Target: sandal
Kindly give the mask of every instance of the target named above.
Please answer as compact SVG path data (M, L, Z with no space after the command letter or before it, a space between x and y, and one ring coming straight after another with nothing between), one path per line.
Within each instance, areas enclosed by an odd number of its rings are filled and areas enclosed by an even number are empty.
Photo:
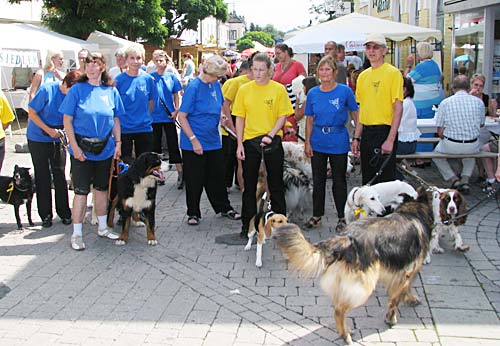
M305 227L309 229L322 226L321 225L321 217L313 217L315 216L311 217L305 225Z
M412 163L411 162L410 167L415 168L419 168L424 169L426 167L430 167L432 162L428 161L419 162L416 161Z
M226 217L232 220L240 220L241 218L241 214L237 213L234 209L232 209L226 212L222 212L221 215L224 217Z
M464 194L469 194L470 192L470 187L468 183L463 183L458 186L457 190Z
M187 224L193 226L195 226L199 225L199 217L195 216L188 216Z
M460 180L459 178L455 178L454 180L453 178L450 188L452 189L456 189L458 188L460 184Z

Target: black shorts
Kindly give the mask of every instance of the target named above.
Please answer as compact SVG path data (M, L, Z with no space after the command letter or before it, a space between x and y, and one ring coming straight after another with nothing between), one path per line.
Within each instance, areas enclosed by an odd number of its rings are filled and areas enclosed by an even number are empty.
M75 195L87 195L90 191L90 185L92 184L95 189L99 191L107 191L110 172L112 157L106 160L94 161L87 160L82 162L71 156L71 168Z

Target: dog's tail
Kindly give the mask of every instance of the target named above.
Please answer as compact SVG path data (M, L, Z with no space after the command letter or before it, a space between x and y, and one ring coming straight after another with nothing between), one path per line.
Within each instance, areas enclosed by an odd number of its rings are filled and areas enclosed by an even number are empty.
M277 243L283 254L289 261L294 269L302 276L316 278L325 270L325 256L320 248L311 243L306 239L298 226L294 224L288 224L278 228L275 232Z

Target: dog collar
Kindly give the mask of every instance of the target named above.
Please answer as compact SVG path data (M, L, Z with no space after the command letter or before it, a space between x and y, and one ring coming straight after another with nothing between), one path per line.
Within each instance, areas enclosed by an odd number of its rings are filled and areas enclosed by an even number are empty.
M359 219L360 215L363 215L361 216L366 217L367 215L365 210L360 207L354 210L354 216L356 220Z
M272 211L268 211L270 212L266 212L264 216L264 224L267 224L269 218L274 215L274 212Z

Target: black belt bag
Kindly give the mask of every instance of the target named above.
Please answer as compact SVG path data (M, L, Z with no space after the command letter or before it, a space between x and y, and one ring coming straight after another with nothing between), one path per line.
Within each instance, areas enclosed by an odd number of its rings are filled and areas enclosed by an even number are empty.
M62 125L46 125L49 127L55 129L63 130L64 128L64 126ZM43 129L42 132L45 136L49 136L50 138L50 136L47 132L46 133Z
M260 153L262 149L266 155L273 152L280 148L281 144L281 137L277 135L274 136L271 143L261 148L262 138L267 136L268 135L263 135L248 140L249 144Z
M95 155L98 155L104 150L111 135L111 131L105 138L94 138L86 137L79 135L75 133L75 137L78 145L84 152L88 152Z

